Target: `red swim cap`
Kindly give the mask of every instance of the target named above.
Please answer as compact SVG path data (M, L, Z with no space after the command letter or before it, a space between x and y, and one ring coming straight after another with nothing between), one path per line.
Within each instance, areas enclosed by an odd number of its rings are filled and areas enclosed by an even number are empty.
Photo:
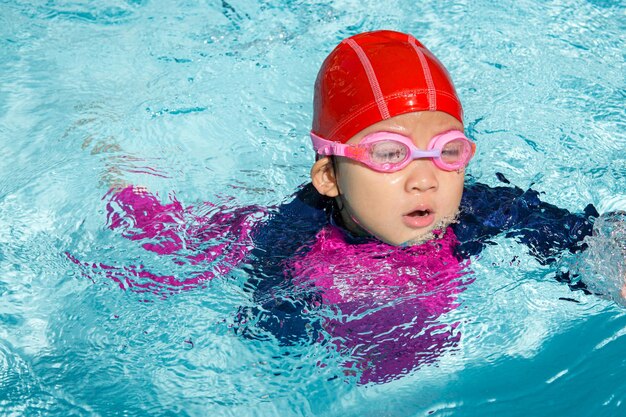
M411 35L390 31L376 31L356 35L342 41L329 55L322 64L315 83L314 110L312 132L326 139L343 143L368 126L397 115L418 111L441 111L449 114L462 122L463 113L461 104L447 70L431 52Z

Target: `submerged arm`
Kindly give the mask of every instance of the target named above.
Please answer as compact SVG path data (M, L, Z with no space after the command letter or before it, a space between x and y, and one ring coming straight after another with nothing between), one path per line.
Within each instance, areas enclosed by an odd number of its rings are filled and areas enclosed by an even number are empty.
M491 238L504 233L506 237L511 237L528 246L530 253L543 265L551 264L558 260L565 251L577 253L585 249L584 238L592 234L594 219L600 216L593 205L589 205L580 213L572 213L567 210L540 200L538 191L530 189L525 191L518 187L510 186L500 186L492 187L484 184L476 183L467 185L462 201L460 223L454 227L461 244L459 250L461 256L477 255L486 245L492 244ZM557 280L567 282L575 289L584 289L584 285L571 281L569 274L557 275ZM509 183L503 176L498 175L502 182Z
M186 207L170 196L170 202L162 203L157 196L144 190L130 186L119 190L111 190L107 196L108 228L118 233L125 238L138 243L147 251L160 255L158 260L152 256L141 256L141 262L119 266L81 261L68 254L72 261L86 268L86 275L90 277L103 275L119 284L121 288L139 292L150 292L164 294L190 289L210 279L226 275L248 256L253 246L253 235L267 214L267 209L258 206L238 207L219 206L208 203ZM171 267L172 274L164 275L154 272L153 268L169 270L168 263ZM154 264L150 266L143 265L144 261Z
M617 212L600 215L593 205L587 205L581 213L575 213L540 200L538 191L530 189L525 191L517 187L505 186L492 187L482 184L472 184L467 186L463 199L461 220L455 229L461 242L460 251L462 256L474 255L480 252L492 237L502 233L528 246L530 253L543 265L553 264L566 252L576 254L569 271L557 273L556 280L569 284L571 288L610 296L623 304L626 291L624 285L626 278L626 214ZM504 176L498 175L503 182L508 183Z
M462 253L468 255L476 255L485 245L490 244L489 239L504 232L507 237L512 237L528 246L532 255L543 265L553 263L563 251L578 252L583 248L580 244L585 237L591 235L594 221L599 215L594 206L590 204L580 213L572 213L567 210L540 200L538 191L530 189L525 191L518 187L510 186L502 186L492 187L484 184L477 183L467 185L462 199L460 223L454 228L460 241ZM508 183L506 179L500 175L502 181Z

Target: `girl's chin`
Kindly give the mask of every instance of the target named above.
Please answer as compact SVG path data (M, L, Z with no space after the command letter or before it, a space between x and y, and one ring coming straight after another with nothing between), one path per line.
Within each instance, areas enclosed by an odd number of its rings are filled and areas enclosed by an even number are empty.
M431 240L441 238L443 237L448 226L449 226L457 221L457 215L445 217L437 221L430 227L419 234L412 236L408 239L397 245L400 246L413 246L421 244Z
M385 243L395 246L412 246L421 244L434 239L441 238L449 225L456 222L458 217L458 212L453 215L444 217L445 218L428 220L429 225L424 227L416 228L402 224L397 228L402 229L404 225L404 228L407 233L403 236L386 236L375 233L358 224L355 219L349 217L349 221L344 221L344 226L352 233L357 236L368 236L373 237Z

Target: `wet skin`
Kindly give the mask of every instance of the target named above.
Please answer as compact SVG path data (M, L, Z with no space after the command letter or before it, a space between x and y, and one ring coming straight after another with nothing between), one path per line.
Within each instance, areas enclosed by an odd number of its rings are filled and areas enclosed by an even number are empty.
M414 160L402 170L390 173L377 172L358 162L344 157L336 157L334 165L327 157L318 160L312 170L313 183L321 194L336 198L345 225L352 232L361 235L372 235L385 242L395 245L416 243L432 237L432 230L439 230L454 219L458 211L463 190L464 170L454 171L444 171L435 166L430 158ZM430 139L434 136L452 129L463 130L463 125L453 117L445 113L424 111L404 114L373 124L352 137L347 144L357 144L365 136L371 133L382 131L394 132L410 137L418 148L426 150ZM320 171L325 171L325 181L319 181Z

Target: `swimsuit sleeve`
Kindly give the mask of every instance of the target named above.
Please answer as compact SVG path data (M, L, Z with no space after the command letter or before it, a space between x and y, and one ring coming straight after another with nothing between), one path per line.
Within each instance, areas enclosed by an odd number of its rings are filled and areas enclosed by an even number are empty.
M454 228L461 243L460 247L461 255L476 255L486 245L491 244L490 239L501 233L513 238L528 246L531 254L543 265L549 264L555 261L563 251L578 252L584 249L582 242L585 237L591 235L593 227L593 220L600 215L593 205L589 205L580 213L572 213L567 210L540 200L538 192L531 189L524 191L517 187L492 187L478 183L467 186L462 200L460 222ZM501 180L508 182L502 175Z
M122 288L137 292L150 292L164 294L193 288L203 282L228 273L248 256L253 246L253 235L267 214L267 209L258 206L230 207L206 203L196 206L184 206L172 196L164 204L157 196L139 188L130 186L123 189L111 191L107 196L107 227L129 240L138 242L144 250L155 253L161 257L154 265L159 266L170 264L173 273L165 275L154 271L152 266L141 263L122 266L82 262L69 254L71 261L88 268L88 276L102 275L114 281ZM145 256L146 261L154 260L153 256Z
M543 265L553 264L565 250L575 254L586 249L583 239L592 234L594 220L600 215L592 204L587 205L581 213L575 213L540 200L540 194L531 188L525 191L518 187L510 186L501 186L491 187L485 184L475 183L466 186L461 205L461 213L459 223L453 226L460 243L457 256L464 257L476 255L487 245L494 244L490 239L502 233L528 246L530 253ZM566 271L560 271L555 275L558 281L566 283L573 289L578 289L588 292L586 286ZM510 183L502 174L498 174L498 178L505 183Z
M118 231L127 239L141 241L144 249L162 255L180 255L195 264L211 257L210 250L219 251L226 242L237 243L240 254L233 257L240 260L249 250L249 245L243 245L251 242L251 235L257 223L265 217L268 209L258 206L234 207L220 206L210 203L185 207L173 197L166 203L161 203L158 197L144 190L130 186L113 193L107 205L107 221L109 229ZM207 246L210 241L216 244Z

